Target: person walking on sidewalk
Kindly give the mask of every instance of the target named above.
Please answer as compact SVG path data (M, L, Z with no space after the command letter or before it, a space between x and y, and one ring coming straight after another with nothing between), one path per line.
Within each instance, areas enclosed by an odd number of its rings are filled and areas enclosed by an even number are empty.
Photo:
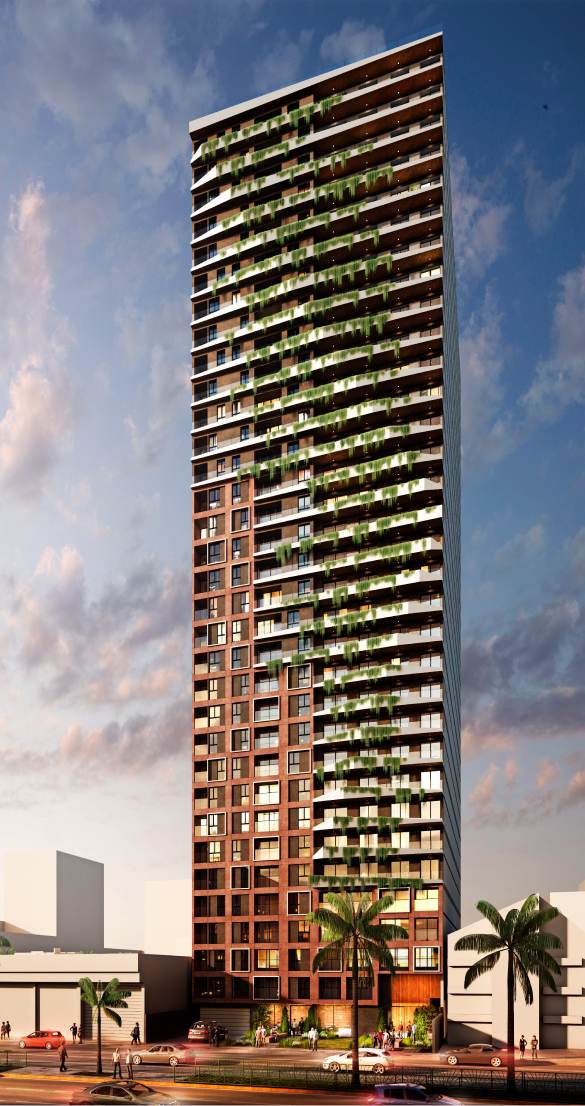
M127 1074L129 1079L133 1080L133 1059L131 1049L129 1046L125 1059L127 1070Z
M538 1057L538 1038L534 1034L531 1040L531 1056L532 1060L536 1060Z
M76 1043L77 1036L78 1030L77 1024L74 1022L70 1028L70 1030L72 1038L72 1043Z
M65 1043L63 1043L59 1049L60 1063L60 1072L67 1072L66 1062L68 1055Z
M520 1059L524 1059L525 1052L527 1043L526 1037L522 1033L519 1043Z
M77 1031L77 1043L82 1046L83 1040L83 1034L82 1027L80 1024Z
M114 1080L117 1077L122 1078L120 1055L119 1049L115 1047L112 1055L113 1065L113 1076Z

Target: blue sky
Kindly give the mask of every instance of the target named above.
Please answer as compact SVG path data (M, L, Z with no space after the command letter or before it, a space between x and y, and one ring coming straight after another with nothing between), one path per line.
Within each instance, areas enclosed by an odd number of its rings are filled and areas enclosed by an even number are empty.
M235 0L102 3L87 0L6 0L0 8L0 534L0 805L3 839L26 849L42 842L106 861L109 940L134 943L140 938L142 880L187 875L190 855L189 564L189 118L442 28L446 35L447 99L454 193L463 382L464 916L480 894L502 903L537 888L572 888L585 877L580 830L585 800L585 519L585 293L583 87L582 56L585 10L581 3L379 2Z

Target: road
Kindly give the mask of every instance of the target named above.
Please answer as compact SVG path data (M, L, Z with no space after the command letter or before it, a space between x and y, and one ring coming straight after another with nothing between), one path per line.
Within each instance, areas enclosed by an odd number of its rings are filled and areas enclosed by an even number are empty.
M150 1085L162 1087L176 1104L189 1103L205 1106L339 1106L340 1100L348 1106L366 1106L370 1099L370 1090L355 1094L348 1092L340 1094L298 1090L291 1091L253 1087L180 1086L161 1083L157 1080ZM69 1103L73 1094L91 1082L86 1078L20 1072L0 1074L0 1105L5 1106L39 1106ZM518 1106L518 1100L469 1098L458 1099L462 1106L498 1106ZM536 1106L559 1106L556 1102L547 1103L540 1100ZM523 1106L531 1106L530 1101L522 1099Z

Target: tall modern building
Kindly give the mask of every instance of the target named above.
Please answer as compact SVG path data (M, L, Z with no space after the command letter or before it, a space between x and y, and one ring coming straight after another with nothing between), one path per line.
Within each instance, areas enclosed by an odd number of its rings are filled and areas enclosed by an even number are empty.
M333 958L317 975L310 970L320 935L305 918L331 888L395 894L390 916L408 929L408 940L396 943L394 976L382 971L360 992L364 1009L391 1005L394 1024L407 1023L420 1003L442 1001L445 935L459 925L460 829L459 365L444 104L442 36L436 34L192 122L193 651L194 655L193 866L194 1001L204 1009L243 1010L260 1001L299 1019L316 1003L323 1024L348 1025L351 984L346 965Z

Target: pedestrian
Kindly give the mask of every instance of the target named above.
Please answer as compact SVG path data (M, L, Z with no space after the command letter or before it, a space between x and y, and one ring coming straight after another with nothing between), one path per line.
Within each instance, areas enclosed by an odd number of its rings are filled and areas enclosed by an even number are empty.
M70 1030L72 1038L72 1043L76 1043L77 1036L78 1030L77 1024L74 1022L70 1028Z
M382 1035L382 1048L386 1049L388 1047L389 1039L389 1034L387 1030L384 1030L384 1031Z
M139 1024L137 1021L132 1031L131 1039L131 1043L135 1045L140 1044L140 1031Z
M315 1052L317 1049L318 1031L314 1025L309 1031L310 1049Z
M6 1022L2 1021L0 1029L0 1038L1 1040L5 1039L5 1023Z
M59 1049L60 1063L60 1072L66 1072L66 1062L68 1055L65 1043L63 1043Z
M119 1048L115 1047L112 1054L113 1068L113 1076L114 1080L118 1075L122 1079L120 1056Z
M523 1033L519 1042L519 1047L520 1055L521 1059L524 1059L527 1041Z
M295 1019L292 1019L291 1024L291 1034L294 1038L296 1035L297 1027L297 1023Z
M82 1026L80 1025L78 1026L77 1035L77 1043L82 1046L83 1041L83 1039L82 1041L83 1035Z
M531 1039L531 1056L532 1060L536 1060L538 1057L538 1039L535 1034Z
M267 1031L266 1026L262 1024L261 1029L261 1045L264 1046L266 1045Z
M133 1078L133 1061L132 1052L129 1046L126 1056L125 1061L126 1062L128 1078L132 1080Z
M261 1036L260 1031L260 1026L257 1026L255 1033L255 1047L260 1047L261 1042L260 1037Z
M10 1035L11 1027L10 1022L6 1019L5 1026L5 1037L6 1039L10 1039Z
M389 1047L392 1052L394 1050L395 1042L395 1034L393 1029L391 1029L389 1035Z
M415 1023L412 1023L410 1030L410 1037L412 1042L414 1043L416 1038L416 1027Z

